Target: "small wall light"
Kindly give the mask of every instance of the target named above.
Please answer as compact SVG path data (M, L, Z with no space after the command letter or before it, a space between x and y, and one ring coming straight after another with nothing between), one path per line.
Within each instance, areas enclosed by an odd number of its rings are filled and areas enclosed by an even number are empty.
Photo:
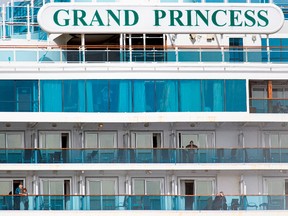
M145 124L144 122L144 127L149 127L149 123L147 121Z

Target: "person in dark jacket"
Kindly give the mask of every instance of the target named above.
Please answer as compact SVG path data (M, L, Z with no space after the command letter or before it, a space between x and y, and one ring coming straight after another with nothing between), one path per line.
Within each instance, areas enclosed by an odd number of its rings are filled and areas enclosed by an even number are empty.
M212 209L215 210L227 210L227 205L225 196L223 192L221 191L215 198L212 205Z

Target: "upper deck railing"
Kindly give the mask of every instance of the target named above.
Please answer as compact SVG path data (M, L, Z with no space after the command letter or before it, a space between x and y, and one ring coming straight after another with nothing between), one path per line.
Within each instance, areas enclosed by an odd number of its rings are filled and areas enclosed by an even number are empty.
M148 149L113 148L105 149L70 149L0 149L0 163L24 163L28 164L51 163L288 163L288 148L216 148L182 149L160 148Z
M30 46L2 46L0 48L0 62L25 62L48 63L90 63L113 62L145 62L149 63L154 62L172 62L195 63L219 62L242 63L288 63L288 47L269 47L269 48L261 46L239 48L227 47L150 47L146 49L134 47L118 47L118 49L111 47L96 46L90 47L88 46L84 48L80 47L72 47Z

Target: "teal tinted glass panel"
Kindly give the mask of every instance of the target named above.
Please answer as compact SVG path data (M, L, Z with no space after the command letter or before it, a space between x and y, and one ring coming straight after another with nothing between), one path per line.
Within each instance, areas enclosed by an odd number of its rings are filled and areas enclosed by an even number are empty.
M167 80L163 81L156 81L156 107L156 112L173 112L178 111L178 82L174 80Z
M246 3L246 0L228 0L228 3Z
M14 81L10 81L8 80L6 81L0 81L0 111L3 112L10 112L15 110L15 90Z
M203 111L211 112L212 111L224 111L224 81L222 80L206 80L202 81L202 94L204 110Z
M146 80L145 82L144 80L145 86L145 96L146 100L145 109L146 112L154 112L156 109L155 105L156 106L155 99L156 101L155 94L155 81Z
M269 3L269 0L250 0L252 4L253 3Z
M63 111L66 112L85 112L85 85L84 81L80 80L67 80L63 81Z
M54 0L54 2L72 2L69 0ZM76 1L75 0L75 2L76 2Z
M16 111L21 112L34 112L38 111L39 107L38 98L38 81L15 81L16 91Z
M46 112L62 112L62 81L56 80L42 80L41 82L40 80L41 91L40 96L41 94L41 111Z
M109 104L111 100L110 89L109 90L108 80L90 80L88 81L87 82L86 92L87 98L87 111L90 112L108 112L109 110Z
M201 81L199 80L180 80L179 83L179 96L180 110L178 111L184 111L182 112L189 111L200 111L202 110L201 101Z
M136 112L144 112L146 109L146 104L145 87L145 82L142 80L134 80L133 83L133 111Z
M6 81L0 81L0 111L9 112L33 112L38 111L38 82L36 81L14 81L8 80Z
M183 0L184 3L201 3L201 0Z
M226 103L226 111L243 111L243 112L247 111L246 98L246 81L244 80L226 80L225 83Z
M130 80L111 80L110 83L110 90L111 88L110 95L111 99L110 106L110 111L113 112L131 112L132 110L132 84Z
M204 2L209 3L223 3L225 1L223 0L207 0Z
M116 2L116 0L97 0L97 2Z

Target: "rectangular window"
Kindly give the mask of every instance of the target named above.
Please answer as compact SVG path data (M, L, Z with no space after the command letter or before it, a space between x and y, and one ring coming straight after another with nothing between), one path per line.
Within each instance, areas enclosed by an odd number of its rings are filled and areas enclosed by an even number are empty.
M243 38L229 38L229 61L232 62L242 62L244 61L243 44Z
M63 82L63 112L84 112L85 110L85 82L82 80L66 80L64 81Z
M36 81L21 81L4 80L0 81L0 111L9 112L37 112L39 107L38 98L38 82Z
M207 111L207 112L216 111L224 111L224 81L222 80L203 80L202 83L203 88L202 89L202 96L204 104L204 112Z
M115 210L116 202L116 197L112 195L116 195L118 190L117 186L118 184L117 178L102 178L104 179L96 178L88 178L86 182L87 186L87 194L90 195L88 203L88 209L93 210Z
M247 111L247 106L246 97L247 99L246 90L246 81L244 80L225 80L225 88L226 98L225 103L226 105L225 110L229 112L229 111L234 112L240 111L244 112Z
M85 132L85 147L88 148L116 148L117 144L117 136L116 132Z

